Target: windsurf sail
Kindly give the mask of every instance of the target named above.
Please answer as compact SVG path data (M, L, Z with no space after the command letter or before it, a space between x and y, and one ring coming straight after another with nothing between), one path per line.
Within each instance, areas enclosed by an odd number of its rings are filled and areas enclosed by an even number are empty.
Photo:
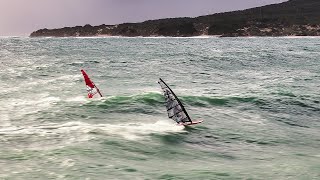
M180 100L178 98L166 83L160 78L158 82L160 85L163 91L166 102L166 107L168 115L168 117L172 119L178 123L179 124L187 125L189 124L193 124L193 123L187 112L184 107Z
M87 74L84 70L81 70L82 73L84 78L85 82L87 88L88 98L94 98L92 97L96 94L99 94L102 98L102 94L101 94L99 89L97 87L91 80Z

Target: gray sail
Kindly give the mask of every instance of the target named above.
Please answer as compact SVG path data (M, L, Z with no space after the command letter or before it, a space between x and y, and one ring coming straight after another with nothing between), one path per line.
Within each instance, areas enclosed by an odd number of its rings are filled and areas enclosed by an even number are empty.
M168 115L168 117L172 119L178 123L184 123L188 122L192 123L192 122L184 107L180 101L174 93L166 83L160 78L159 83L163 91L166 102L166 107Z

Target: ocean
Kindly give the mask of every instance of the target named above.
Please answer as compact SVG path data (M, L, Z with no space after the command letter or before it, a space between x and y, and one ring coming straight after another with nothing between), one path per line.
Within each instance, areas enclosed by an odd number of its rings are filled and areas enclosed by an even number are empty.
M161 179L166 180L186 179L190 180L227 179L320 179L320 38L303 37L229 38L206 37L186 38L131 38L111 37L89 38L45 38L1 37L0 45L0 179L33 179L75 179L94 180L98 179L143 180ZM163 79L181 100L192 119L205 122L191 127L180 126L167 117L164 98L157 82L159 78ZM86 88L80 69L84 69L99 88L104 97L87 98Z

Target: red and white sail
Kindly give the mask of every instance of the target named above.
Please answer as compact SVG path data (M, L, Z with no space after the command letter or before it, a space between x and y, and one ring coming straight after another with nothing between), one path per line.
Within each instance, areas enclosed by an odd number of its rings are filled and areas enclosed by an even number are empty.
M96 94L99 94L101 98L102 96L102 94L101 94L99 89L96 86L91 80L87 74L84 70L81 70L82 73L84 78L87 89L88 94L88 98L94 98L92 97Z

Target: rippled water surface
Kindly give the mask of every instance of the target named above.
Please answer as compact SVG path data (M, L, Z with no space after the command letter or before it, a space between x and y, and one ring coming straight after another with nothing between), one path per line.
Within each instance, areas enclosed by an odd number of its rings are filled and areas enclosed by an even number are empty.
M38 38L0 38L0 179L173 179L320 179L320 38ZM202 124L188 128L178 126L167 117L164 105L164 100L157 82L159 77L163 78L171 87L184 104L191 118L205 120ZM87 99L85 86L80 72L81 68L85 69L105 97L91 100Z

